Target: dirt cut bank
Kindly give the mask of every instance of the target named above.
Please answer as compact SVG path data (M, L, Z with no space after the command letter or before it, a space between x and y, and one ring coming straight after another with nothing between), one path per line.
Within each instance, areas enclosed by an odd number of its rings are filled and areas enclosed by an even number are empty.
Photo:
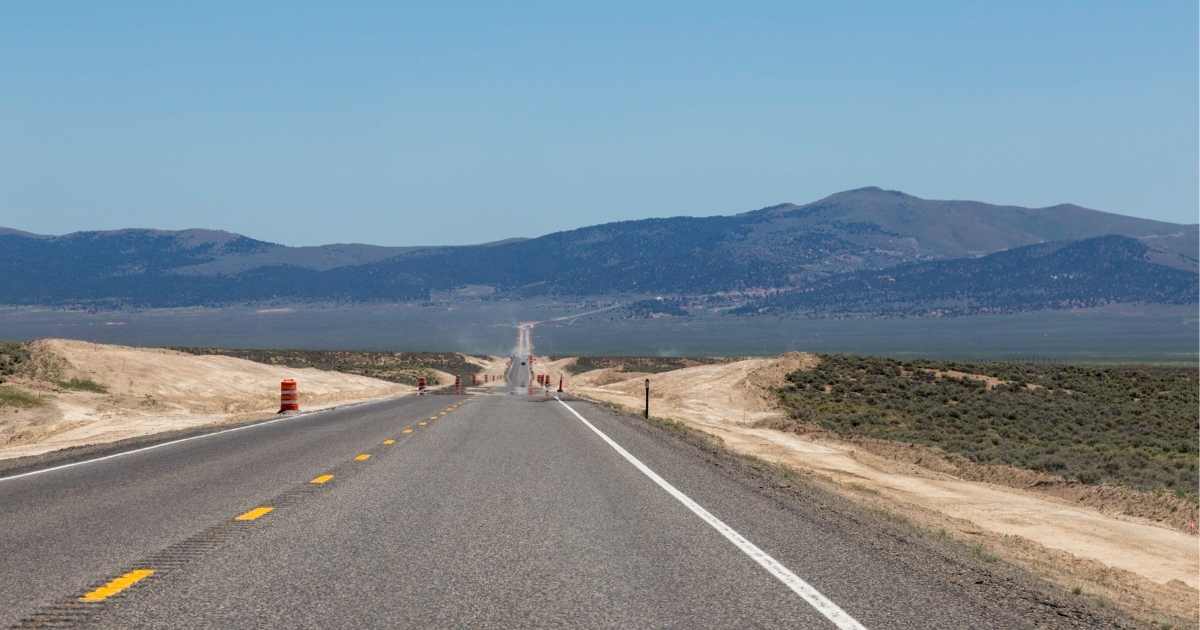
M0 459L36 455L64 448L110 442L156 433L210 424L229 423L268 417L278 411L280 379L293 378L299 382L302 409L310 410L346 403L405 394L414 390L411 386L372 378L312 368L291 368L224 356L198 355L163 349L126 347L60 339L46 339L24 345L27 355L3 387L26 402L19 404L0 404Z

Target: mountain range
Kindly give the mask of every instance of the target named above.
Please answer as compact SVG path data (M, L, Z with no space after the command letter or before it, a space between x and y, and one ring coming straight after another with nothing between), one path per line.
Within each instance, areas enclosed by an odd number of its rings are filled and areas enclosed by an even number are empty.
M278 301L409 301L464 291L497 299L537 296L725 296L740 314L772 312L891 314L955 314L1068 307L1116 302L1195 303L1199 227L1136 218L1069 205L1036 208L926 199L872 187L838 193L805 205L783 204L728 216L660 218L602 224L530 238L467 246L389 247L355 244L290 247L226 232L207 230L166 231L133 229L48 236L0 228L0 304L108 307L160 307Z
M886 269L839 274L804 287L751 302L733 311L740 314L795 312L852 316L934 315L939 316L1088 307L1112 303L1190 304L1198 301L1197 273L1154 263L1149 247L1137 239L1111 235L1073 241L1061 241L1020 247L980 257L904 264Z

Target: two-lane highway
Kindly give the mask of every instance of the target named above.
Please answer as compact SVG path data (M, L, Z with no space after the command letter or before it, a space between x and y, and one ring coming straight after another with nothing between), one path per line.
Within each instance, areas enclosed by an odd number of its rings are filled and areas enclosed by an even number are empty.
M509 374L516 389L471 396L413 397L309 416L1 482L0 551L3 556L0 624L57 620L68 626L180 628L281 627L293 628L430 627L927 628L1026 627L1019 613L970 591L969 582L946 582L937 561L925 562L894 539L874 540L857 520L763 491L755 480L702 455L697 447L655 426L583 401L524 396L519 356Z
M408 397L299 416L237 430L203 436L131 454L67 466L45 472L0 479L0 627L12 624L41 605L89 588L114 570L256 504L286 488L352 458L365 448L399 436L403 423L421 422L461 397L433 395Z
M515 355L510 358L510 364L506 372L505 376L507 384L512 394L523 394L527 393L532 380L531 373L532 369L529 365L530 357L526 355Z

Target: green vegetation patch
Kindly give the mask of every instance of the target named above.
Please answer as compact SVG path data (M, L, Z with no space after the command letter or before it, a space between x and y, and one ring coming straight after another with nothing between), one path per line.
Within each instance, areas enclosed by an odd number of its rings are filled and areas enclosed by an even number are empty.
M105 386L90 379L78 378L72 378L68 380L59 380L55 382L60 388L76 391L84 391L98 393L105 393L109 390Z
M8 378L13 376L26 365L27 365L30 359L30 354L27 347L23 344L10 342L0 342L0 383L4 383Z
M1009 465L1050 473L1089 484L1114 483L1149 491L1170 490L1181 496L1196 497L1198 482L1198 422L1200 371L1194 368L1139 366L1100 367L1011 363L963 363L831 355L823 355L821 364L812 370L792 372L780 393L795 426L819 426L839 434L877 438L936 447L980 463Z
M582 356L567 369L573 374L577 374L593 370L607 368L618 368L623 371L632 372L658 373L695 366L729 362L738 359L719 357L645 357L623 356Z
M45 403L42 399L34 395L26 393L8 385L0 385L0 408L8 407L23 408L36 407Z
M441 384L434 379L431 369L459 375L468 381L470 375L481 372L481 367L465 360L461 354L455 353L292 350L258 349L231 349L211 347L180 347L173 349L199 355L224 355L268 364L299 368L315 368L359 375L395 382L415 385L419 377L425 377L432 386Z

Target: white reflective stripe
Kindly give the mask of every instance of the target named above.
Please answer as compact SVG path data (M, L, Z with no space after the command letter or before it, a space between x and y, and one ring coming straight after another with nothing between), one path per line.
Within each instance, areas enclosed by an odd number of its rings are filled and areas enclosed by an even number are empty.
M602 432L570 406L555 396L557 401L636 468L722 535L791 590L798 595L841 630L867 630L863 626L815 588L747 539L672 485Z

